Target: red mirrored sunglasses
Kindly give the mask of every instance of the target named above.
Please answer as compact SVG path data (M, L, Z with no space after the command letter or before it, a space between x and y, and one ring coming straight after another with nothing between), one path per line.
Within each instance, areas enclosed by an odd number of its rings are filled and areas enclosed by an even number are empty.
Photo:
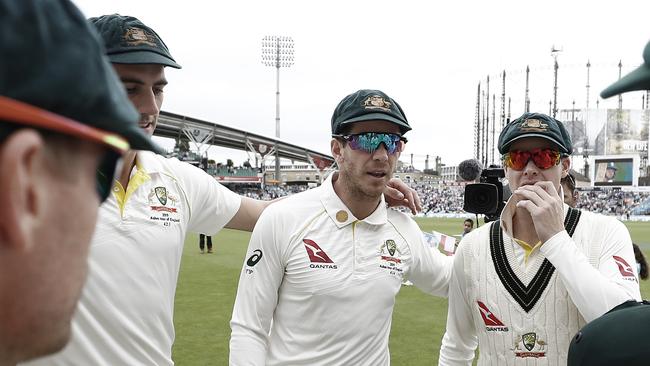
M531 159L539 169L546 170L560 163L562 155L559 151L548 148L542 149L538 148L527 151L521 151L517 150L511 151L503 155L504 166L516 170L523 170Z

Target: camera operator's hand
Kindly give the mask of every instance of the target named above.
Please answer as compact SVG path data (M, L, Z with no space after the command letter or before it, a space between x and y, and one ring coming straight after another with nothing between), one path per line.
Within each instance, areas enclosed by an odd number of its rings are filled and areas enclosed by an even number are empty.
M540 241L544 243L549 239L559 232L564 230L564 225L563 202L552 182L548 181L544 181L529 185L523 186L512 192L521 199L517 203L517 207L526 209L531 215L536 232Z

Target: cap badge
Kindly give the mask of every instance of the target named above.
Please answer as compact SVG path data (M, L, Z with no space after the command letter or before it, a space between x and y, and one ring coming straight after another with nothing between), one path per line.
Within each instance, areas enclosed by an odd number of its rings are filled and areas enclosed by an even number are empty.
M139 28L128 28L123 37L126 42L131 46L137 46L143 44L150 45L148 46L156 47L157 45L153 36L144 30Z
M548 124L543 122L538 119L527 119L521 123L519 127L520 131L531 132L544 132L548 131Z
M376 95L371 95L366 98L363 103L363 107L367 109L378 109L384 111L390 111L391 103L385 100L382 96Z

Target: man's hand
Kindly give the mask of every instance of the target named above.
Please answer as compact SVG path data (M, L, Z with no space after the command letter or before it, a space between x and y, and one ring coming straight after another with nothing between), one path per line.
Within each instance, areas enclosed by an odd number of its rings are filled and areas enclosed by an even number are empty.
M416 191L408 186L398 178L391 178L389 181L383 192L387 203L389 207L398 207L402 206L410 208L411 212L415 215L422 210L420 199Z
M526 209L531 215L535 229L539 239L544 243L553 236L564 229L564 217L562 197L558 195L557 191L552 183L548 181L543 181L530 185L523 186L512 192L520 199L517 203L517 207Z

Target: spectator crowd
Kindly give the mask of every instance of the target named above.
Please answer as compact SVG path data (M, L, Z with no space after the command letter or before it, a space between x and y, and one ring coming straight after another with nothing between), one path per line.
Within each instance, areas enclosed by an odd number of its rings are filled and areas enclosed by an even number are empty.
M577 208L602 214L619 216L632 214L633 210L650 198L650 192L636 192L616 190L608 190L588 191L580 191ZM433 185L424 182L410 183L420 197L423 209L422 214L454 213L463 214L464 187L453 185ZM282 186L268 185L263 188L240 185L234 185L229 188L237 193L254 199L269 200L297 193L309 189L307 185L294 185Z
M647 200L650 196L650 192L634 192L615 190L609 190L607 191L581 191L578 199L577 208L583 209L588 211L610 215L623 215L630 214L632 210Z

